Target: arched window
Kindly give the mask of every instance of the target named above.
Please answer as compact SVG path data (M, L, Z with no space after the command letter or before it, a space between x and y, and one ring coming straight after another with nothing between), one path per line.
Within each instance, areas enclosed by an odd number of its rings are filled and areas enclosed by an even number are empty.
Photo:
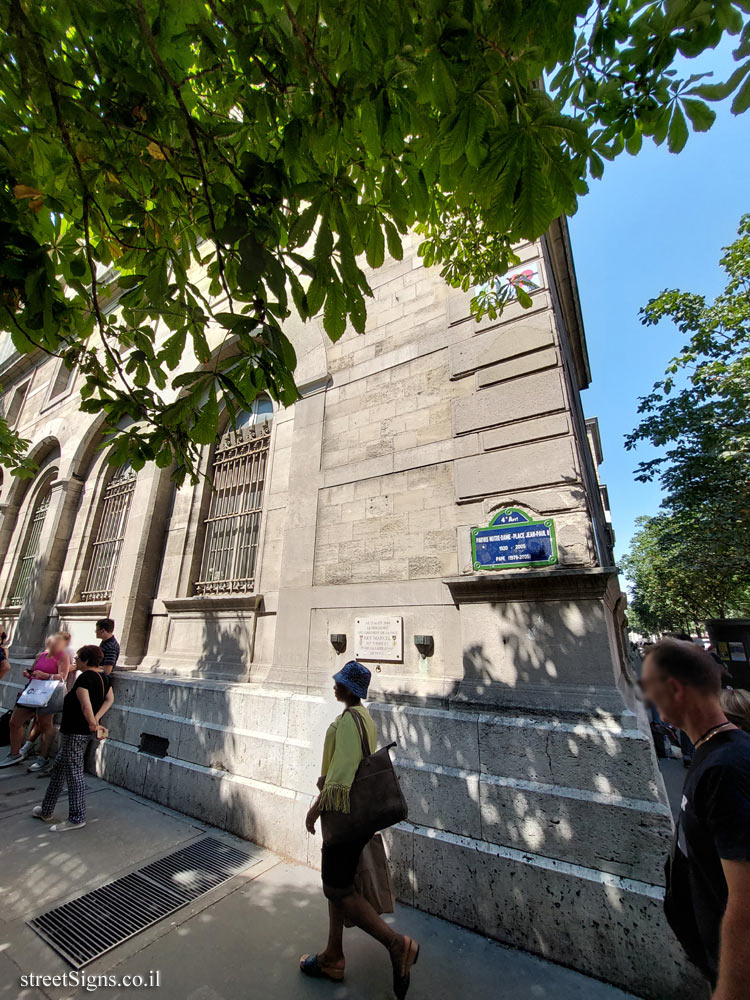
M95 539L93 543L90 566L84 590L81 595L82 601L99 601L108 599L111 595L113 583L126 530L129 512L136 481L136 474L129 464L119 467L105 489L102 497L100 519Z
M205 523L204 546L199 580L195 584L196 594L247 593L254 591L256 565L272 416L272 403L267 397L257 399L251 411L238 417L236 430L228 427L216 447L212 469L213 488L208 516Z
M51 484L40 491L31 519L18 569L16 583L10 601L10 606L18 606L22 605L28 589L33 567L38 551L40 537L46 514L50 504Z

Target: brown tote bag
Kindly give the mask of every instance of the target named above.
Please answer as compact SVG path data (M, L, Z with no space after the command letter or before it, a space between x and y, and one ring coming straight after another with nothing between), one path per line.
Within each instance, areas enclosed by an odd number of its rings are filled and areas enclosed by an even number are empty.
M391 826L406 819L408 815L408 809L389 752L397 743L392 743L371 754L363 721L357 712L347 709L353 717L359 733L363 755L350 790L350 813L324 810L321 815L323 841L326 846L333 846L355 840Z
M390 868L381 835L376 833L362 851L354 880L354 887L371 905L378 914L393 913L395 899ZM345 917L344 924L348 927L355 926Z

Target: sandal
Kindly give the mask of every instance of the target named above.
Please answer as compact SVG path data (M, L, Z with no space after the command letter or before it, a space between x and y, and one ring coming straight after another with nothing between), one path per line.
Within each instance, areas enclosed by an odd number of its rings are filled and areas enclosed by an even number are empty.
M404 948L398 966L394 962L393 969L393 990L397 1000L404 1000L410 985L410 969L418 960L420 948L419 944L407 936L403 936Z
M335 967L328 967L320 965L317 955L309 955L303 955L300 959L300 969L304 974L314 978L324 978L336 982L341 982L344 978L344 969Z

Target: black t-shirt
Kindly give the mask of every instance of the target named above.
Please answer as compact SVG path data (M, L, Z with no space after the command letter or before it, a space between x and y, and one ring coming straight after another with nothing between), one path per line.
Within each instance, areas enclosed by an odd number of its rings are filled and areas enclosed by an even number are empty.
M704 967L715 982L718 968L720 924L726 908L728 893L721 860L750 861L750 734L736 729L717 734L696 750L684 784L680 815L679 846L688 859L687 872L689 896L706 958Z
M87 735L91 732L83 712L77 693L82 687L88 691L91 704L94 714L100 709L111 686L111 682L108 676L94 669L82 671L71 690L65 697L60 729L63 734L72 734Z

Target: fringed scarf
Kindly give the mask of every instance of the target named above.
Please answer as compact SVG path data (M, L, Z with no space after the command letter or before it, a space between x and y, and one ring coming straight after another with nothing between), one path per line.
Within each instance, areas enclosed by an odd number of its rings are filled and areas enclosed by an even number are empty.
M342 715L336 718L329 727L326 734L321 772L325 780L319 801L319 809L346 813L350 812L350 790L360 762L362 758L362 746L356 723L346 710ZM368 711L362 705L356 706L351 710L358 712L365 724L370 751L373 752L377 744L377 728Z

